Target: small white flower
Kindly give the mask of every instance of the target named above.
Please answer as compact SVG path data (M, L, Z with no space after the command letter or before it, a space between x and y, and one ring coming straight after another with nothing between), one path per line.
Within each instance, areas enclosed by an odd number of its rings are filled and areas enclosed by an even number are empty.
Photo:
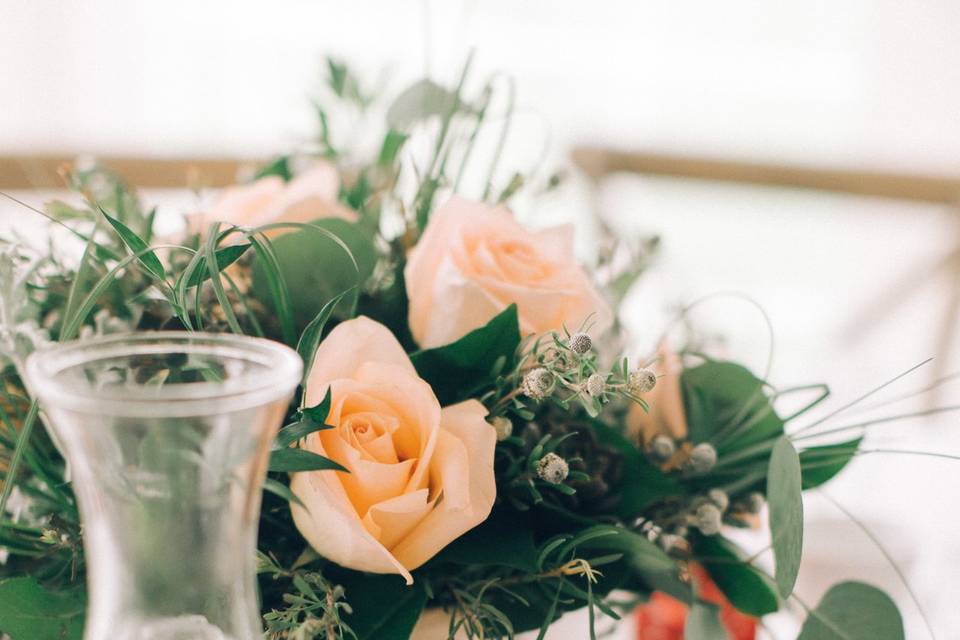
M523 394L533 399L538 400L543 399L549 391L553 381L553 376L549 371L542 367L531 370L522 377L521 390Z
M707 495L708 499L722 511L726 511L729 506L730 501L727 493L720 489L714 488L709 491Z
M498 441L503 441L507 439L512 435L513 429L513 424L508 418L501 416L497 416L491 419L491 424L495 429Z
M695 446L692 450L690 456L689 463L692 469L697 472L706 472L712 469L716 465L717 459L717 453L715 448L708 443L702 443Z
M652 391L656 385L657 381L657 377L655 373L649 369L645 368L630 371L627 382L627 391L633 395L639 395Z
M540 459L537 465L537 473L540 478L545 481L552 484L560 484L566 479L569 473L569 466L566 460L554 453L548 453Z
M593 373L587 380L585 386L587 393L593 398L599 397L606 391L606 376L599 373Z
M660 536L657 541L659 545L664 551L668 553L682 546L684 540L681 536L673 534L665 534Z
M675 443L670 437L661 434L654 437L651 442L650 447L650 455L656 460L662 462L666 461L673 457L676 451L676 447Z
M592 340L588 334L584 332L579 332L570 337L569 344L570 349L575 353L579 355L585 355L592 349L593 345Z
M711 503L703 503L696 509L693 520L693 524L700 530L702 534L709 536L716 535L720 530L722 522L722 514L719 508L715 505Z

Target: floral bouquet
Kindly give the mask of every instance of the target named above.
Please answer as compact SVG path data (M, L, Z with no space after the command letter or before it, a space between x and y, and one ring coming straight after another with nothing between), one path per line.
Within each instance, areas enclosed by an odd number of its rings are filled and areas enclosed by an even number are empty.
M626 339L616 308L645 265L656 242L630 243L601 228L601 250L590 270L576 262L571 227L527 228L509 206L520 192L531 198L558 185L559 177L517 174L501 180L496 164L511 122L512 89L502 105L496 77L469 94L465 73L452 89L424 79L386 103L343 65L331 60L324 94L316 103L321 134L304 150L277 158L188 218L184 232L158 235L156 217L119 178L99 166L65 169L64 178L83 204L53 201L42 210L59 238L45 253L7 238L0 260L0 312L5 365L0 408L0 515L0 630L15 640L80 637L83 626L83 533L62 456L39 422L37 406L22 385L16 365L43 343L125 331L224 331L265 337L297 348L305 363L303 383L273 446L259 530L258 564L263 623L269 638L391 640L411 638L506 638L539 629L538 639L567 611L586 609L584 637L637 609L641 638L751 638L759 620L791 600L803 543L802 492L831 480L859 450L864 423L823 429L825 417L793 428L829 394L825 385L781 390L738 363L711 358L693 340L646 354L618 354ZM901 617L889 596L861 582L838 583L807 616L801 639L903 638ZM765 519L770 529L773 570L724 535L732 528L758 528ZM489 168L472 191L464 186L478 134L490 126L500 131ZM332 123L339 117L381 137L365 151L339 144ZM79 240L85 248L79 261L70 262L56 243ZM787 416L777 405L790 393L807 398ZM820 435L854 436L824 441Z

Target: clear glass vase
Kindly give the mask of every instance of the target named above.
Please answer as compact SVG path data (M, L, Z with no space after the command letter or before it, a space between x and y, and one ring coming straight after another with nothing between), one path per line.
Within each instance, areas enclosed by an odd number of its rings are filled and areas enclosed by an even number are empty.
M251 640L262 637L255 581L255 548L262 489L271 444L301 376L302 363L295 351L277 343L242 336L165 332L108 337L65 344L30 356L26 364L26 378L68 460L83 524L89 598L85 640Z

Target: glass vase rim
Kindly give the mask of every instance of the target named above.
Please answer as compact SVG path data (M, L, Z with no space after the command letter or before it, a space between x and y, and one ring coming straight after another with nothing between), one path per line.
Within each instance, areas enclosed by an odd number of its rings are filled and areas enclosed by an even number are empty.
M144 331L121 333L56 343L30 354L25 363L26 382L34 395L47 406L100 415L163 417L181 417L239 411L267 404L288 396L301 381L303 362L299 354L286 345L272 340L239 334L190 331ZM118 387L100 387L59 376L69 368L110 358L190 352L225 358L233 358L267 367L270 373L245 371L224 381L205 381L156 386L139 385Z

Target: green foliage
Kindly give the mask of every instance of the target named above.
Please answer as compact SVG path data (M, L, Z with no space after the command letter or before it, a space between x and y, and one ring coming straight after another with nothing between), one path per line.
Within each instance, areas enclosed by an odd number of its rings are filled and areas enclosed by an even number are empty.
M432 117L448 117L458 110L462 109L468 112L473 111L463 105L459 96L459 92L447 89L428 79L422 79L413 84L397 96L388 109L386 118L388 126L397 131L406 131L415 124Z
M667 497L677 495L684 492L677 480L666 475L643 455L636 446L617 431L600 421L594 421L593 428L599 441L613 446L622 455L622 482L619 488L620 500L618 512L623 519L635 518L654 502Z
M480 391L491 383L497 368L503 369L504 365L512 361L520 340L520 333L516 305L511 305L484 326L469 333L453 343L440 347L419 351L411 355L411 359L419 375L431 385L441 404L446 405L466 398L478 396Z
M314 361L316 352L321 340L324 328L337 305L349 291L344 291L326 303L320 310L316 316L306 327L301 335L296 348L304 363L303 376L303 385L305 389Z
M764 391L764 383L743 366L731 362L707 361L697 366L684 369L681 377L684 405L687 418L689 439L695 443L712 442L720 454L744 449L750 446L782 435L784 431L783 421L778 417Z
M324 423L328 415L331 403L331 391L329 386L324 398L316 407L303 408L297 413L296 420L280 429L275 439L274 448L279 449L285 448L313 433L330 427Z
M695 542L696 556L711 578L732 605L743 613L756 617L760 617L778 611L779 601L769 578L750 566L742 552L731 542L718 535L716 536L699 536Z
M153 251L148 250L148 244L120 221L111 217L101 208L100 210L103 216L116 231L123 241L133 254L137 255L139 260L148 271L161 280L165 279L166 273L162 263Z
M497 508L487 520L451 543L435 557L434 563L450 563L467 566L488 565L506 567L529 573L537 572L537 550L534 540L534 532L524 515L505 508Z
M246 244L230 245L220 249L216 250L216 262L220 273L241 258L252 245L248 243ZM210 279L210 272L206 262L199 261L189 272L189 276L185 282L187 288L197 286ZM188 272L186 271L181 275L186 275Z
M767 483L767 498L769 505L769 522L775 559L775 578L780 595L785 598L791 594L799 571L803 542L803 505L801 493L801 469L799 457L788 437L782 437L776 443L770 458Z
M806 490L818 487L835 477L850 461L856 454L864 438L859 437L848 441L833 444L807 448L800 452L800 461L802 468L802 488Z
M272 240L273 257L276 261L274 270L271 266L272 260L263 260L260 253L253 266L253 297L266 304L275 301L277 284L271 282L277 278L273 271L278 271L291 295L288 300L289 310L298 331L302 332L318 315L326 302L347 290L353 290L347 297L350 310L354 306L359 292L374 271L377 255L370 234L359 226L339 219L320 219L310 225L320 229L304 228L284 234ZM325 231L332 235L326 235L319 230Z
M272 472L295 472L329 470L348 471L343 466L326 457L303 449L290 448L271 450L268 470Z
M67 592L55 593L47 591L33 577L19 577L0 581L0 631L10 636L11 640L80 640L83 632L83 624L85 609L85 599L81 590L72 590Z
M344 617L345 622L351 627L358 640L407 640L427 602L427 594L420 580L408 587L400 576L369 574L351 571L339 573L330 572L342 588L353 612Z
M827 592L814 611L810 612L797 640L903 640L905 637L901 615L892 599L879 589L860 582L850 581L837 584Z
M290 156L283 155L276 158L259 169L254 176L254 179L260 179L265 177L274 176L280 177L286 182L292 180L293 174L290 165Z

